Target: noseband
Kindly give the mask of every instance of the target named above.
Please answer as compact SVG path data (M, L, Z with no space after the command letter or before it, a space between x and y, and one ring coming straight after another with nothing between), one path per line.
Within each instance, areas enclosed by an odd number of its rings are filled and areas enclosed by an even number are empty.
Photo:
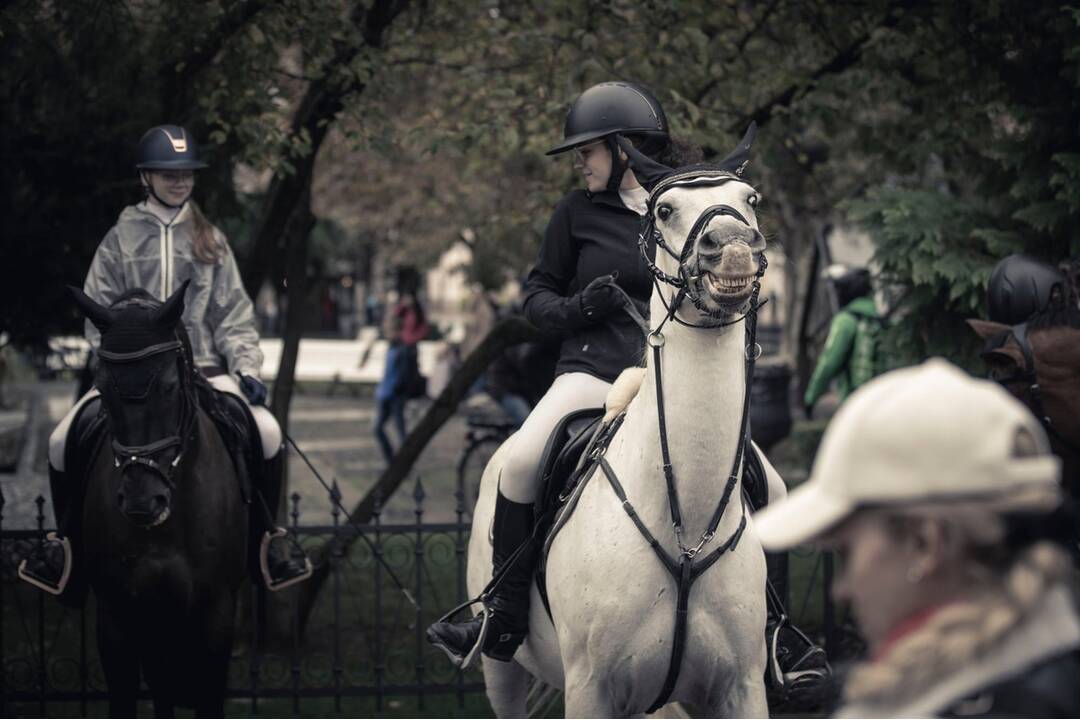
M143 445L124 445L114 437L111 442L114 453L114 465L122 474L130 467L136 465L146 467L159 475L171 490L176 488L173 476L184 454L184 439L189 433L195 417L194 403L189 392L191 379L191 369L188 364L183 345L178 338L167 342L155 344L136 351L123 353L98 349L98 355L105 365L135 363L157 355L176 352L181 386L181 396L183 404L179 427L175 433ZM175 458L163 468L155 457L173 446L181 448Z

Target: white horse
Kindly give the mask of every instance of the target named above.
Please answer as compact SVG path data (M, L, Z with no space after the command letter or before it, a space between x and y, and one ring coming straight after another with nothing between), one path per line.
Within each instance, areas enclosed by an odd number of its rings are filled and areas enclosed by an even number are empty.
M656 268L676 282L685 277L691 292L651 345L663 343L661 380L670 457L685 530L683 547L693 547L705 532L733 470L745 401L746 331L739 318L747 311L765 244L756 220L757 191L735 174L714 170L680 173L658 184L650 196L650 215L671 253L656 251ZM671 666L677 584L625 510L601 469L580 485L576 507L551 544L547 565L547 582L553 625L534 585L531 596L530 633L511 663L483 659L488 698L499 717L524 717L529 674L564 690L566 714L579 717L626 716L643 713L657 700ZM699 577L689 594L688 627L681 667L668 701L692 704L707 716L766 716L765 673L766 567L762 549L749 525L736 544ZM608 400L630 397L624 420L604 455L642 522L672 559L681 556L669 508L660 440L654 358L650 353L645 370L631 369L618 379ZM469 548L468 581L470 594L479 594L492 577L490 530L498 481L510 439L495 454L483 474ZM698 560L730 540L747 518L738 480L715 534L702 545ZM677 288L658 283L650 301L653 330L676 299ZM765 461L772 499L785 492L777 472ZM693 247L683 247L697 224Z

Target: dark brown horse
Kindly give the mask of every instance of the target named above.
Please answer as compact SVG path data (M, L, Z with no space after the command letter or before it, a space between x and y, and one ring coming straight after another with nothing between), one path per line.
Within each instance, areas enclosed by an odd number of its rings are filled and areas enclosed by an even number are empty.
M201 402L189 344L181 322L185 285L162 304L141 290L129 293L107 309L76 291L82 312L103 332L96 383L101 393L109 431L87 473L83 539L87 577L98 599L98 645L108 685L112 716L134 716L141 677L149 687L157 715L171 715L176 705L193 706L198 716L222 716L237 594L246 577L248 513L230 455Z
M1030 319L1018 334L1017 327L984 320L972 319L967 322L987 343L982 355L989 367L991 376L1027 405L1046 427L1054 451L1063 461L1063 483L1071 498L1080 502L1080 311L1075 290L1071 288L1061 299L1045 311Z

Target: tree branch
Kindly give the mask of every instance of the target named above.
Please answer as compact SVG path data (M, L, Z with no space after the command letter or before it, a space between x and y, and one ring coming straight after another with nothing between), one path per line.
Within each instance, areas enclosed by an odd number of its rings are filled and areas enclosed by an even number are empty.
M861 59L863 52L877 30L896 26L904 16L903 10L907 3L894 1L889 5L878 24L869 29L842 49L827 62L820 66L804 79L797 82L771 97L763 104L745 114L727 128L729 133L736 134L743 132L750 121L755 121L760 125L767 123L778 109L786 107L823 77L840 73L857 64Z

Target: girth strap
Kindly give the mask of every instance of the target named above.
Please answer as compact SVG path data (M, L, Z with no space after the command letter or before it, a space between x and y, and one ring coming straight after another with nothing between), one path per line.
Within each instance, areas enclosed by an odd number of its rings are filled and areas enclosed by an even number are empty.
M667 702L676 684L685 652L688 618L688 599L693 583L723 555L736 547L746 527L746 513L743 505L739 525L728 539L699 561L695 562L693 555L684 552L676 559L672 558L643 523L606 458L602 454L598 459L601 468L625 511L665 568L676 582L677 594L672 650L667 674L659 694L647 711L653 713Z

